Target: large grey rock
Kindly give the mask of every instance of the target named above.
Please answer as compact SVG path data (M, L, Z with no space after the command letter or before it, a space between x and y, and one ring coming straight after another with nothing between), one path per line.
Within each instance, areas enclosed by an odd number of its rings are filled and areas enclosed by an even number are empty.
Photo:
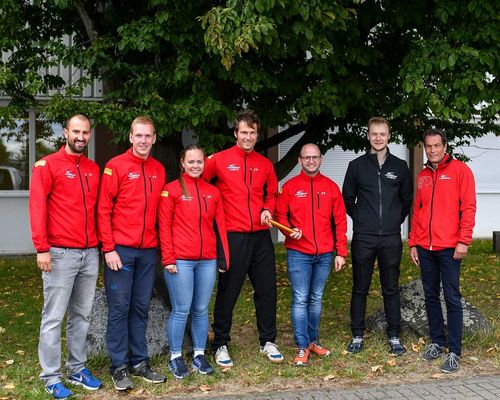
M413 333L419 336L428 336L429 333L427 317L425 307L423 287L420 278L401 286L400 297L401 295L401 319L402 331L408 333ZM463 316L463 330L464 334L470 334L478 332L491 332L492 326L480 312L473 305L462 298ZM369 329L376 330L381 330L385 332L387 324L383 307L366 318L366 324ZM446 330L447 324L446 306L445 304L443 294L441 289L441 302Z

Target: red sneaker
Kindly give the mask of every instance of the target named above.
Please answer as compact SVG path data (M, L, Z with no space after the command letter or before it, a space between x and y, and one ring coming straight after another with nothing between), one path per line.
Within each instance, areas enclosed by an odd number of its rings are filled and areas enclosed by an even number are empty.
M317 341L315 342L311 342L309 346L309 351L321 357L325 357L329 355L330 355L331 351L329 349L322 347Z
M299 366L300 365L307 365L309 360L310 352L311 351L307 348L305 349L298 349L297 353L294 360L295 365Z

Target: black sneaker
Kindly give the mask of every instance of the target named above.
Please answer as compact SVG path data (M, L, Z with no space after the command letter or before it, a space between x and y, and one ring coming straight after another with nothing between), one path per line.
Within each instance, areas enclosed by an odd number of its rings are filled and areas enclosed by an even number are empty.
M438 358L443 354L444 350L444 346L441 346L436 343L431 343L425 347L424 351L421 356L422 359L426 361L432 361Z
M201 374L210 374L214 373L214 369L208 362L205 356L206 355L198 355L193 359L192 364L192 366L193 370L197 371Z
M460 357L456 354L452 352L451 352L449 353L448 353L442 366L441 367L441 371L445 373L452 373L456 372L459 368L460 362Z
M363 347L363 341L364 341L362 336L354 336L349 344L346 350L350 353L359 353L362 351Z
M185 363L181 355L180 357L173 358L175 359L169 361L168 365L173 374L176 379L182 379L189 376L190 374Z
M388 340L389 345L391 353L397 356L404 354L406 351L405 347L402 345L400 339L397 337L390 337Z
M111 374L112 380L114 384L115 389L119 391L123 391L128 390L133 388L133 383L129 376L128 375L127 369L125 366L118 368Z
M165 376L162 375L153 371L147 361L143 360L138 364L130 368L132 375L141 377L144 381L156 384L165 382Z

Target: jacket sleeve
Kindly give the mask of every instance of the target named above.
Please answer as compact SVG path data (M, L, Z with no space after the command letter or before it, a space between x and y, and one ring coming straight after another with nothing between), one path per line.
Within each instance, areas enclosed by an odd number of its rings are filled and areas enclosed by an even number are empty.
M97 223L99 240L101 241L103 253L107 253L115 250L115 243L114 239L111 219L114 205L114 201L118 193L119 187L119 182L118 171L111 164L107 164L105 167L100 184L97 212Z
M288 226L292 225L289 219L289 203L290 205L289 198L288 193L289 193L288 189L288 185L285 184L279 193L277 199L275 217L276 221L284 225ZM289 233L282 232L286 237Z
M420 212L421 208L420 203L421 203L420 192L421 191L417 190L415 196L413 207L413 212L411 218L411 226L409 234L408 245L409 247L413 247L417 245L416 241L417 239L416 235L417 231L418 221L420 217ZM420 174L417 179L417 183L420 176Z
M34 164L32 171L32 176L30 188L29 205L30 220L31 228L32 240L37 253L49 252L51 246L48 242L47 235L47 200L52 188L52 177L49 165L46 160L41 160Z
M171 264L175 264L176 262L173 245L173 239L172 228L175 206L174 194L168 192L168 185L166 185L161 193L158 209L158 215L159 235L162 258L162 265L165 266Z
M335 242L335 249L340 256L347 257L348 253L347 244L347 224L346 209L344 204L343 197L337 185L333 183L332 188L332 204L333 206L332 215L334 223L333 225Z
M401 223L403 223L410 211L412 203L413 191L413 183L411 175L408 167L404 161L403 163L403 172L401 184L399 191L399 195L402 206L401 215Z
M355 206L355 202L357 197L357 187L355 167L351 161L348 166L346 174L344 180L342 190L342 194L347 214L352 218L353 218Z
M278 188L278 182L274 168L271 162L269 161L270 166L268 171L266 183L266 191L264 199L263 209L268 209L273 215L276 207L276 203Z
M463 163L463 167L461 171L459 185L460 209L460 230L458 238L458 242L468 245L471 243L473 230L475 224L476 204L476 195L475 182L473 174L469 167Z
M217 265L218 269L226 271L229 269L230 265L229 249L227 237L227 232L223 207L222 200L219 193L217 201L214 224L214 231L216 236L217 252Z

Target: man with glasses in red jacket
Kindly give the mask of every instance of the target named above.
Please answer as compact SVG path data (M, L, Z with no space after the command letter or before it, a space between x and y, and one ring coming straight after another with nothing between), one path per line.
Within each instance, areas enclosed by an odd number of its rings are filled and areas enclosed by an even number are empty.
M66 144L57 152L43 158L35 163L31 180L29 206L32 237L37 254L37 264L42 273L44 301L40 331L39 348L39 358L42 369L40 376L47 392L57 399L65 399L73 394L62 382L61 363L61 326L67 310L67 326L66 330L68 353L66 365L69 383L82 386L89 390L97 390L102 383L85 368L86 359L85 345L99 268L98 240L96 231L95 212L99 181L99 168L96 163L88 159L84 154L91 137L91 124L88 118L80 113L69 118L64 129Z
M115 388L120 391L130 389L134 386L128 372L150 383L160 383L166 380L164 376L154 372L150 367L146 337L149 308L155 279L158 260L157 248L158 244L157 217L157 210L161 192L165 182L165 170L162 164L149 155L156 140L154 123L149 117L139 116L132 122L129 137L132 147L124 153L110 160L105 167L100 186L98 210L98 229L106 264L104 272L106 294L108 305L107 346L111 361L110 371Z
M287 250L287 267L290 280L292 293L291 316L294 333L294 339L298 348L294 361L295 365L307 365L311 353L324 357L330 355L330 350L319 344L319 325L322 307L322 298L325 285L333 264L336 272L344 267L347 254L347 229L346 212L341 192L335 182L320 173L321 159L320 149L314 144L307 144L302 147L298 161L302 168L300 174L292 178L285 183L278 198L276 213L277 221L284 225L293 227L294 232L286 236L285 243Z

